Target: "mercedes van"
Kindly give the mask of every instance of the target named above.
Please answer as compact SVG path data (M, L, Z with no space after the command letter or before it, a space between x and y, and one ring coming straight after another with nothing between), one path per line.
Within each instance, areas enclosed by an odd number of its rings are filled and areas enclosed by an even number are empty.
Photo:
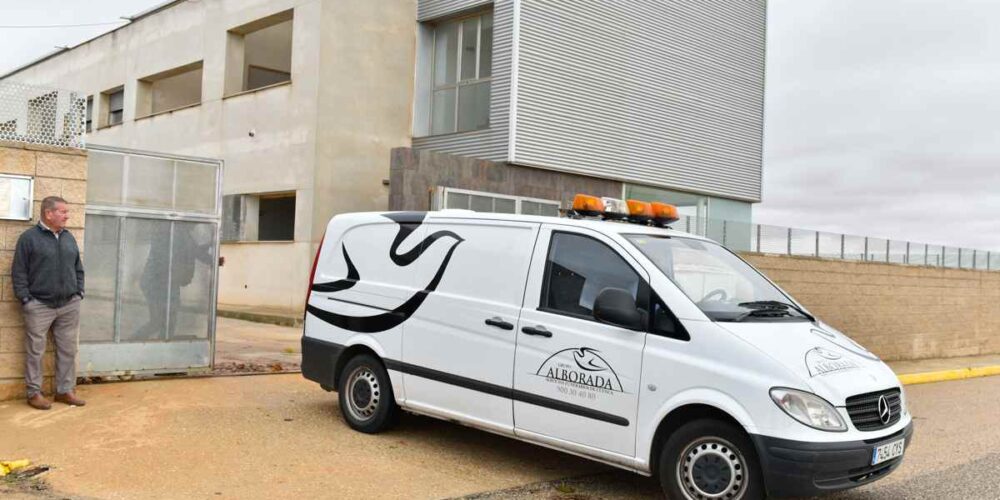
M449 420L658 478L669 499L746 499L770 496L805 496L863 485L886 476L900 465L913 432L903 389L893 372L872 353L822 321L741 258L713 241L664 227L678 218L673 206L579 196L565 218L458 211L337 214L330 222L312 268L302 342L302 374L328 391L337 391L344 420L352 429L373 434L390 427L400 410Z

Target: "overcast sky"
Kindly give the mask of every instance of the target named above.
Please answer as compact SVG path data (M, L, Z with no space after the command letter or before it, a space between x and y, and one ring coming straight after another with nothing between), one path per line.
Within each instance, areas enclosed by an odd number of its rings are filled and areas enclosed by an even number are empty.
M1000 251L1000 28L1000 2L979 0L769 0L763 202L754 208L754 221L758 222ZM0 9L0 26L112 22L158 4L162 0L35 0L28 2L3 0ZM0 74L53 50L55 46L75 44L115 27L114 25L56 29L0 29L4 47L0 52Z

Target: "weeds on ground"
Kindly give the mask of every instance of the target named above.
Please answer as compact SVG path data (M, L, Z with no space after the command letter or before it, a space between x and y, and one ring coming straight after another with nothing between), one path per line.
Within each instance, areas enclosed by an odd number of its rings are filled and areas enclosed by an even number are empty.
M0 478L0 498L16 494L46 497L51 493L51 486L43 479L35 477L22 477L15 474L11 474Z

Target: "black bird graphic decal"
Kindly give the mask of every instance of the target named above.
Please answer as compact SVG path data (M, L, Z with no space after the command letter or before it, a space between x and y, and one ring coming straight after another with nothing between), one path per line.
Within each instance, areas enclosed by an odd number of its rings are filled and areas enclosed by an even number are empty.
M361 333L374 333L392 329L410 318L422 304L429 294L436 290L455 250L465 240L453 232L446 230L436 231L405 253L399 255L398 248L423 222L426 213L403 212L383 215L399 224L399 229L390 247L389 257L397 266L404 267L416 261L433 243L442 238L450 238L455 239L431 281L402 304L394 309L377 315L360 317L345 315L324 310L307 304L307 312L328 323L341 328ZM331 282L312 285L312 291L329 292L337 292L352 288L360 279L360 274L349 257L346 245L342 245L342 250L348 269L347 278Z

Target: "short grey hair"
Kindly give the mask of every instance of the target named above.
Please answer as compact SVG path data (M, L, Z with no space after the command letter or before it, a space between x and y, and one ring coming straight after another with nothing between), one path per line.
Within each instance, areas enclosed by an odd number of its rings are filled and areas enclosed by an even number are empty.
M62 203L66 204L67 202L64 198L57 196L48 196L43 199L41 205L41 214L44 215L48 211L55 210L57 203Z

